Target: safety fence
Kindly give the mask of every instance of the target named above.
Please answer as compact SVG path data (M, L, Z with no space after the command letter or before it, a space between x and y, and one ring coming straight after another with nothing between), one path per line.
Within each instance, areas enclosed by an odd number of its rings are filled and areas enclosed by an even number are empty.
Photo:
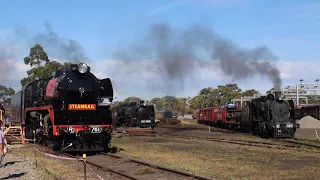
M33 142L34 156L35 157L31 157L35 160L35 165L37 169L38 167L38 163L42 165L42 169L43 167L46 171L57 179L61 179L59 176L54 173L46 168L44 163L39 160L40 159L36 157L38 153L50 158L57 159L59 159L73 161L83 162L83 171L84 179L86 180L88 176L87 173L87 168L90 170L93 175L97 177L97 179L104 180L106 179L102 177L102 176L95 172L86 161L86 153L85 155L84 153L82 158L74 158L61 156L45 152L43 152L36 148L35 141L35 139L32 139L20 138L18 139L24 140L28 142ZM24 156L26 156L20 153L18 153Z

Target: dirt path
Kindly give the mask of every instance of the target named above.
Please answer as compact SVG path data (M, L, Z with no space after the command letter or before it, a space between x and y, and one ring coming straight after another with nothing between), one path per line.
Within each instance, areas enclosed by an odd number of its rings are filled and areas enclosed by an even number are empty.
M15 178L23 180L49 180L53 179L51 176L44 171L40 169L40 170L35 168L35 164L34 163L35 161L30 158L26 157L23 156L13 152L9 152L4 159L3 164L4 165L0 170L0 179L15 179Z

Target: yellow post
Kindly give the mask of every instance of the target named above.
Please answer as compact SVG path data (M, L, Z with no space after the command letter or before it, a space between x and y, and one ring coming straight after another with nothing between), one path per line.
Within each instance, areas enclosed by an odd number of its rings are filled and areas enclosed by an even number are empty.
M3 110L0 110L0 120L3 121Z
M83 158L84 168L84 180L87 180L86 169L86 162L85 164L86 158L86 154L83 154Z

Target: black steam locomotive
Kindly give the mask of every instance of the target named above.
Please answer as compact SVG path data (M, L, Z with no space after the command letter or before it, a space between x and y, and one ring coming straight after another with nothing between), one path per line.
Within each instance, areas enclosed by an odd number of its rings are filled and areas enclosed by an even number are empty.
M52 74L49 78L36 80L23 87L21 91L11 97L11 104L13 111L13 118L20 120L22 125L22 137L28 139L36 139L37 143L50 145L54 150L73 151L107 151L111 140L112 122L112 114L109 105L101 105L103 100L113 101L113 89L112 84L109 78L99 80L90 71L90 67L83 63L70 65L70 70L58 70Z
M146 128L151 127L152 129L156 126L155 119L155 113L154 106L145 104L144 101L140 101L140 105L136 102L132 102L121 104L115 107L114 108L114 116L116 127L135 127Z
M252 134L258 135L264 138L273 137L294 137L296 130L296 112L294 104L292 100L282 100L280 92L275 92L275 94L270 93L266 96L262 96L251 100L246 102L241 109L239 107L231 108L225 105L219 107L215 107L203 108L197 110L195 116L194 116L198 123L228 128L232 128L235 130L244 131L248 131Z
M294 137L296 129L295 116L296 114L293 100L284 100L280 97L281 93L276 91L275 94L269 94L266 96L262 96L258 98L253 99L247 103L242 109L240 126L244 127L245 126L249 127L252 134L257 134L264 138L273 137Z

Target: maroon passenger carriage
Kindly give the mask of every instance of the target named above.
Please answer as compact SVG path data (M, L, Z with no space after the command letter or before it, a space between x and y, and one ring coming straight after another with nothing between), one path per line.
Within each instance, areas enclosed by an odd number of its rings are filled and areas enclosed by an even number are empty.
M74 151L107 151L111 140L112 124L112 115L109 105L102 105L102 101L108 99L111 103L113 100L113 88L110 79L106 78L101 80L96 78L90 71L90 67L83 63L70 65L70 70L58 70L52 74L50 78L36 80L23 87L21 91L12 96L11 101L11 105L16 117L21 120L22 132L22 138L31 139L35 138L37 143L49 145L53 150ZM24 139L23 143L27 143Z

